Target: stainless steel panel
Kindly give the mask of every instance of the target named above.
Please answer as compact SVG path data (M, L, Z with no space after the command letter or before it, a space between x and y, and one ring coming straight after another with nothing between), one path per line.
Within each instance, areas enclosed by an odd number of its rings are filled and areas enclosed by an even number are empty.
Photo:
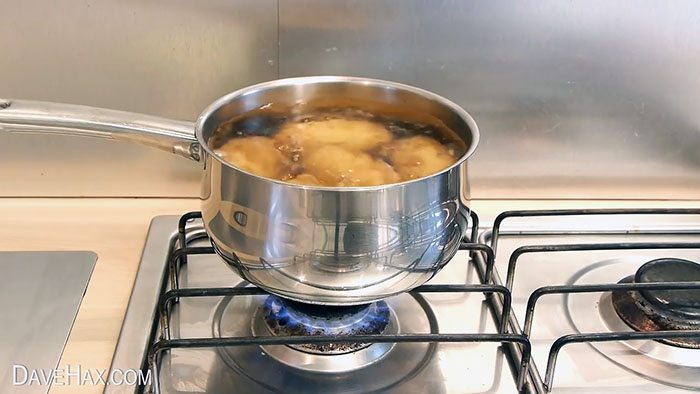
M90 105L188 120L193 120L209 102L227 92L277 76L277 2L273 0L239 0L234 2L221 0L185 1L121 1L91 2L72 0L58 2L35 0L3 4L0 21L0 88L3 96ZM201 167L186 160L147 148L105 141L58 136L0 135L0 196L198 196Z
M0 343L0 390L4 393L45 393L49 390L51 377L49 383L30 381L33 370L39 379L50 374L57 366L96 261L97 255L93 252L59 252L0 252L0 309L2 316ZM65 383L66 379L58 380Z
M4 4L0 19L0 84L3 96L87 104L190 120L212 99L240 87L279 76L338 74L368 76L415 84L451 98L473 114L484 134L470 171L473 198L698 198L700 194L700 113L693 108L700 97L700 23L700 3L689 0L668 3L646 0L556 2L551 0L533 2L392 0L356 2L325 2L317 0L279 1L279 54L277 1L270 0L145 2L119 1L88 3L78 0L55 2L37 0ZM0 195L175 196L197 196L199 167L184 160L140 147L64 137L0 135Z
M484 136L470 168L472 198L696 198L700 197L700 116L696 103L700 100L700 23L700 3L693 1L589 1L563 2L552 0L513 3L505 0L457 1L396 0L337 2L316 0L280 0L280 76L335 74L373 77L416 85L450 98L473 114Z

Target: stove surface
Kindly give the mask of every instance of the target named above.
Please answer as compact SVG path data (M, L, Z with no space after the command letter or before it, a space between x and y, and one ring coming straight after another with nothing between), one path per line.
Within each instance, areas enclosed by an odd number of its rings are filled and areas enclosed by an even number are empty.
M159 383L161 393L306 393L310 392L345 393L385 392L392 393L509 393L518 392L501 343L394 343L385 355L364 368L339 373L320 373L290 366L279 360L281 355L270 348L297 355L296 364L309 366L315 362L313 355L294 350L285 345L267 346L265 350L258 345L218 348L174 349L160 357ZM153 306L159 295L158 283L162 282L170 246L176 243L178 216L155 217L150 229L138 274L113 363L112 368L134 368L148 362L144 354L154 337L147 332L155 313ZM385 300L396 318L399 333L498 333L497 328L482 293L427 293L414 295L404 294ZM205 338L250 335L255 329L254 317L263 307L267 295L181 298L171 309L169 324L171 338ZM191 255L179 274L180 288L247 286L216 254ZM469 251L459 251L453 260L428 283L433 284L478 284L479 280L473 265L469 263ZM143 387L109 386L104 390L107 394L145 392ZM207 239L200 239L189 243L191 247L209 246ZM349 355L353 363L361 351Z
M376 343L358 351L330 356L304 352L287 345L259 345L175 348L158 354L158 376L153 387L106 386L105 394L157 391L164 393L268 393L325 392L354 393L377 392L414 393L518 393L515 382L520 347L493 342L453 343L404 342L400 343ZM509 218L501 225L496 250L494 281L512 288L512 312L508 332L522 334L530 295L541 287L615 284L654 258L671 257L700 262L700 215L659 215L655 214ZM561 348L554 368L547 374L551 347L558 339L571 334L579 334L633 331L615 313L609 291L547 295L538 298L531 325L526 327L533 349L524 393L544 393L549 383L553 393L676 393L682 388L700 390L700 349L684 349L649 339L567 344ZM111 369L145 368L155 360L146 356L162 332L169 333L169 340L269 336L263 317L266 294L181 297L170 309L166 320L158 324L158 300L169 281L166 268L177 243L178 216L164 216L153 219ZM401 334L497 334L500 312L482 292L420 293L399 295L385 300L393 316L387 327ZM190 255L177 276L180 289L247 287L215 254ZM479 285L486 255L481 253L473 263L467 250L460 250L452 261L427 284ZM196 222L189 232L188 247L204 249L211 246ZM482 221L480 243L492 243L492 218ZM564 251L540 250L539 245L599 245ZM606 246L625 244L622 250L611 250ZM514 275L507 275L511 264Z
M537 289L554 286L614 284L635 273L639 267L654 259L672 257L700 262L700 215L597 215L591 216L512 218L505 222L497 240L496 273L505 284L509 265L515 265L512 281L513 315L521 327L525 324L529 298ZM686 390L700 390L700 350L679 348L652 340L621 341L567 344L561 348L552 375L552 393L675 393ZM559 338L572 334L623 332L633 331L614 311L610 292L583 292L579 293L542 295L536 302L529 337L533 345L532 360L537 372L544 380L552 346ZM566 251L540 250L549 245L584 245L580 247L562 247ZM480 241L491 243L492 230L481 233ZM514 253L517 257L515 264L511 264Z

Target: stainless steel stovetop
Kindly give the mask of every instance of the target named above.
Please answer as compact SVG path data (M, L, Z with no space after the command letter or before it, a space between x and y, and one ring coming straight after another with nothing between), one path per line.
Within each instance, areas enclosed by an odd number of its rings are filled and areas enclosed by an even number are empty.
M518 375L523 379L522 393L590 393L667 393L700 389L700 349L681 348L654 340L664 336L700 339L700 330L637 334L615 313L610 289L620 290L616 282L635 273L642 264L661 256L700 261L700 210L579 211L531 211L502 214L494 221L483 222L455 258L424 287L386 300L393 316L391 337L358 338L365 342L377 342L361 350L340 355L320 355L297 350L260 328L260 311L267 294L241 281L212 251L198 218L178 230L179 217L165 216L153 219L111 369L150 368L153 378L150 387L106 386L105 393L161 392L166 393L358 393L377 392L410 393L518 393ZM491 248L496 251L491 283L484 284ZM700 281L675 285L700 291ZM509 318L503 323L504 302L511 298L513 304L505 308Z

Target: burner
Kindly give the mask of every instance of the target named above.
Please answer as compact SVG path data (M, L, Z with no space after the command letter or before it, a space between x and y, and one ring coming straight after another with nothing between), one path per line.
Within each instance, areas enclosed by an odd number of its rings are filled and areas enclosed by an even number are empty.
M608 359L624 369L653 381L669 386L693 390L700 390L700 360L697 349L681 347L654 340L628 340L626 341L594 342L589 344ZM613 304L612 292L575 294L566 296L567 316L577 333L633 332L637 330L623 320ZM602 261L585 267L575 274L569 283L575 285L585 285L605 283L609 278L621 278L653 259L648 256L626 256Z
M621 319L632 328L638 331L681 330L700 329L700 292L692 290L645 290L641 291L617 291L612 293L612 299L615 310ZM619 283L679 282L688 281L700 281L700 264L681 259L669 258L662 258L647 262L638 269L635 275L623 279ZM688 348L700 349L700 340L694 339L666 339L661 341L671 345Z
M267 328L272 335L281 336L323 335L327 336L346 335L367 335L384 333L390 321L390 310L386 302L380 301L365 305L335 306L309 304L293 301L270 295L266 299L262 308L263 317ZM366 348L371 345L364 343L350 343L346 344L316 344L288 345L295 349L314 354L343 354L357 351Z
M254 392L298 394L311 392L355 394L366 393L403 392L399 387L408 392L445 392L440 369L432 369L430 362L436 360L438 343L401 343L376 343L366 348L346 354L317 354L298 350L286 345L273 345L220 347L216 349L227 368L221 372L227 387L237 388L236 392ZM272 337L263 317L267 294L249 297L226 297L220 301L213 318L212 334L214 338L251 336L260 337ZM389 321L383 335L399 334L439 333L438 321L428 302L419 294L405 293L385 300L389 310ZM414 380L417 374L440 377L434 380L439 387L421 380ZM208 379L212 381L218 379L209 374ZM420 386L414 387L411 382L415 382Z

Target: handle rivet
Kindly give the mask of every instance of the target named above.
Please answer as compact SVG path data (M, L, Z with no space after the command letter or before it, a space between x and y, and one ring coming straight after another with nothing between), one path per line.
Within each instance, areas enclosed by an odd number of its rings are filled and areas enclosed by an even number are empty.
M12 102L8 100L0 99L0 109L4 109L9 108L12 103Z

